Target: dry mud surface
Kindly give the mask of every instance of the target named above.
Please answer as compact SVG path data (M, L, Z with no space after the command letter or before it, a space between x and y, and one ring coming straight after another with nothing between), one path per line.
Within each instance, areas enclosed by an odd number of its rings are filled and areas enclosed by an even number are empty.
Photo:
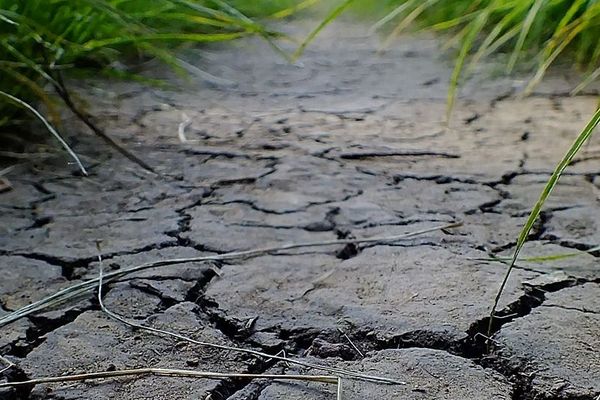
M593 142L578 156L548 204L523 254L528 257L573 252L578 256L546 262L520 261L500 303L502 317L495 326L492 347L485 346L479 333L486 331L488 311L506 267L486 260L491 253L508 256L527 213L554 166L595 107L595 96L566 97L570 82L555 75L529 99L508 98L520 82L482 79L467 85L448 130L443 125L450 62L439 59L438 41L428 38L405 38L384 54L376 54L377 42L352 25L337 23L311 46L299 66L285 63L263 43L251 40L203 52L196 64L220 79L196 77L177 90L158 90L133 84L92 82L82 90L100 126L156 168L161 176L150 175L103 146L73 118L66 127L92 173L86 178L77 177L62 157L21 165L10 177L14 189L0 195L0 316L98 274L96 240L100 239L105 268L111 271L161 259L199 256L289 243L400 234L459 220L465 225L385 245L334 246L302 249L225 262L187 263L146 270L106 286L104 300L108 309L140 323L178 332L203 341L285 354L307 361L400 379L407 385L394 386L345 380L343 399L596 399L600 394L600 270L596 253L584 252L600 243L598 225L599 147ZM103 314L92 292L78 301L0 327L0 353L17 364L0 379L16 380L71 373L145 367L184 368L225 372L307 373L293 365L183 343L133 330ZM224 381L150 377L45 385L0 393L2 399L335 399L335 388L325 384L229 379ZM183 144L177 135L180 127L189 141Z

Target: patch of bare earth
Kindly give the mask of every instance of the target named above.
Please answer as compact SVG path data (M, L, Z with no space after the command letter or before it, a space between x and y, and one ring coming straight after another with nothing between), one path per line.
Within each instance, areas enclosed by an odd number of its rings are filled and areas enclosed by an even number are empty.
M286 64L262 42L250 40L201 53L196 65L222 79L207 81L196 77L177 90L164 91L121 82L92 82L82 89L100 126L157 169L161 176L148 174L103 147L74 119L63 130L71 134L77 151L86 157L91 175L85 178L74 176L63 155L40 163L23 163L9 176L14 190L0 194L0 316L98 273L96 239L101 239L105 267L111 271L158 259L204 255L289 243L400 234L458 220L465 222L461 228L435 232L388 245L332 246L211 264L191 263L147 270L106 286L104 302L110 309L142 323L185 333L199 340L291 355L302 359L407 381L405 387L346 381L343 399L595 399L600 393L600 308L600 270L595 255L583 252L598 244L598 148L594 141L584 149L559 186L524 252L529 256L579 251L581 255L545 263L529 261L519 263L506 291L490 348L483 342L489 308L505 270L503 265L483 260L492 252L508 255L528 211L553 168L597 104L594 96L565 97L570 82L554 76L530 98L518 100L505 96L513 91L513 81L479 79L467 86L448 129L443 125L450 61L439 58L438 42L428 37L405 38L383 54L377 54L377 40L363 36L361 27L341 22L333 25L309 48L300 65ZM4 373L4 379L13 380L79 372L144 367L189 368L227 372L308 372L293 366L213 349L197 348L134 330L105 316L90 292L83 300L0 327L0 352L18 365ZM335 398L335 388L323 384L138 377L49 385L0 392L5 399L314 399Z

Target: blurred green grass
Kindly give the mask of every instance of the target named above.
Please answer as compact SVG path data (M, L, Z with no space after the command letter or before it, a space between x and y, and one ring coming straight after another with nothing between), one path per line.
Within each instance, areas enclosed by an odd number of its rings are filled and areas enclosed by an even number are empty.
M259 36L270 42L277 50L274 40L281 37L279 33L269 30L259 19L267 17L282 18L311 5L315 1L276 0L28 0L0 0L0 132L17 127L25 116L34 115L46 125L59 121L60 107L64 105L71 106L62 76L89 74L130 79L145 79L126 68L133 63L151 58L155 58L179 71L184 70L175 50L179 45L194 43L207 43L228 41L251 35ZM60 143L72 153L64 141ZM42 113L35 113L34 108Z
M574 95L600 76L600 2L589 0L390 0L374 2L367 0L56 0L0 0L0 133L3 126L18 124L30 110L11 96L37 108L51 122L58 121L64 98L63 75L86 74L145 80L126 67L137 61L155 57L182 73L185 69L177 57L176 46L192 43L207 43L228 41L251 35L261 36L286 57L293 57L280 50L275 42L282 35L267 28L263 22L265 18L285 18L310 7L332 11L292 56L297 57L323 26L332 21L348 8L365 20L374 22L373 30L384 32L384 47L406 30L444 32L450 48L456 49L456 60L448 94L448 119L463 75L488 56L500 54L509 74L516 68L534 71L525 94L540 82L550 65L559 60L581 69L581 83L573 89Z
M288 8L294 5L292 0L231 1L142 0L12 0L0 0L0 89L23 100L43 103L52 115L57 101L48 95L47 84L55 84L57 74L64 74L75 70L121 76L128 76L121 63L145 57L155 57L177 68L178 62L172 51L174 46L186 42L197 42L202 43L233 40L246 35L259 35L269 40L278 35L244 14L250 12L259 17L266 16ZM0 125L8 123L21 108L3 98L0 104Z
M448 115L451 111L458 86L465 71L469 71L485 58L494 55L504 62L506 73L510 74L518 67L523 71L532 71L532 76L523 94L528 94L541 81L551 65L558 60L569 66L578 68L581 75L581 83L573 88L572 94L577 94L600 76L600 2L591 0L393 0L375 3L365 0L356 0L354 7L362 13L367 10L379 18L372 29L382 31L385 36L384 47L406 30L425 30L446 33L449 48L456 48L456 60L448 94Z

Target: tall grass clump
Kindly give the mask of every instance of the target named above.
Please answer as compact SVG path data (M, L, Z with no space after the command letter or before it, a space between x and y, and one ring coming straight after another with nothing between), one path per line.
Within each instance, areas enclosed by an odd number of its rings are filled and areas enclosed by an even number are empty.
M533 74L525 90L526 95L541 81L550 66L561 58L569 64L578 66L583 74L582 83L573 89L574 95L600 76L600 2L588 0L392 0L387 2L387 9L373 28L384 31L388 43L409 27L449 33L449 45L457 48L457 56L448 94L448 113L452 109L456 95L456 91L464 71L468 71L483 59L491 55L503 55L506 73L511 73L518 66L525 70L532 70ZM367 2L359 0L359 6L368 7Z
M257 35L272 43L279 35L253 19L280 13L284 18L300 6L296 0L258 0L250 2L238 0L6 0L0 0L0 129L13 125L35 108L44 112L39 115L47 126L58 119L60 104L74 108L62 76L74 73L90 73L134 79L140 78L122 66L137 59L156 58L177 69L184 70L173 49L184 43L207 43L228 41L251 35ZM63 140L61 144L71 152Z

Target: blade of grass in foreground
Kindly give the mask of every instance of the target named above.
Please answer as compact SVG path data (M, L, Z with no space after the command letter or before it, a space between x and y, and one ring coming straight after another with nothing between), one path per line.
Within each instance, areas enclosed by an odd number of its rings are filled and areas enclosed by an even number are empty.
M76 154L65 141L60 135L44 117L33 107L27 103L20 99L10 94L0 90L0 96L3 96L7 98L11 101L28 110L36 116L45 126L48 130L60 143L63 147L75 161L81 171L84 175L88 175L87 172L79 158Z
M528 262L541 263L549 261L558 261L563 260L567 258L577 257L585 254L589 254L595 252L600 251L600 246L596 246L584 251L571 252L563 253L558 253L547 255L524 257L520 258L520 261ZM484 258L475 258L475 260L482 261L497 262L501 262L507 265L512 259L512 257L491 256Z
M494 316L500 299L521 250L534 224L538 217L545 202L558 182L559 179L565 169L570 163L585 142L590 138L596 127L600 122L600 107L576 139L555 169L540 195L519 235L514 253L498 292L495 298L490 315L487 335L491 336Z

